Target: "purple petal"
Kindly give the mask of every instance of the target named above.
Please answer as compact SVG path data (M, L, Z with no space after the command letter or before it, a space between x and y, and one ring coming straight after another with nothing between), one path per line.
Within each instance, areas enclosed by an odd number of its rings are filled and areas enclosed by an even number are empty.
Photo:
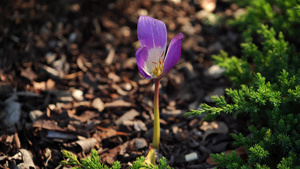
M150 80L151 78L151 76L147 75L149 74L148 72L146 73L144 70L146 60L147 62L148 54L148 50L145 46L141 46L136 52L136 56L137 66L140 72L146 79Z
M181 45L183 37L183 34L181 33L179 33L171 40L165 60L163 69L163 73L166 73L172 69L176 64L179 60L181 55Z
M159 47L161 51L165 50L166 46L167 38L167 34L166 25L161 21L148 16L140 16L138 21L137 32L139 41L141 44L141 46L145 46L149 49L153 48L158 49Z

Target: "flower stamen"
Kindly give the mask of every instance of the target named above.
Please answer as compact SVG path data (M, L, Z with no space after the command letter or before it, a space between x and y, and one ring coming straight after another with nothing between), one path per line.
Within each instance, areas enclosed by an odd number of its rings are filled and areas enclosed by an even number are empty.
M158 62L154 62L154 61L151 63L155 64L155 69L153 70L153 74L157 77L159 77L161 75L163 68L163 67L165 60L164 54L164 50L163 49L161 56L159 58Z

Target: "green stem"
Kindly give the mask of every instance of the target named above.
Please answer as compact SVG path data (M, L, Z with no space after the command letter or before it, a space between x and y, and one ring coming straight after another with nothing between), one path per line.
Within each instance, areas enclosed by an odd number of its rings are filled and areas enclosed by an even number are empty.
M154 79L155 86L154 97L154 122L153 139L153 145L152 143L153 148L158 149L159 149L160 137L160 124L159 107L159 89L160 79Z

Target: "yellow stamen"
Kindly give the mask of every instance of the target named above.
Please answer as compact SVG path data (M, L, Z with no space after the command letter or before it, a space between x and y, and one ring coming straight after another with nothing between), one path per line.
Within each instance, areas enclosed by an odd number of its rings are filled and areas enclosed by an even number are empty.
M162 61L161 57L163 57L164 53L164 49L160 57L159 58L158 64L157 62L153 62L151 63L155 64L155 69L153 70L153 74L157 77L159 77L163 70L164 60L165 62L164 58L165 59L164 57Z

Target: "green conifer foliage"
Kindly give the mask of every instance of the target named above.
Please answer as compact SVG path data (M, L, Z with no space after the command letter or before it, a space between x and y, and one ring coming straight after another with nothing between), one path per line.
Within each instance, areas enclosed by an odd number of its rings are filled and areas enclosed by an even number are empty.
M229 23L234 24L239 24L245 39L245 43L241 44L243 56L239 57L229 57L226 52L222 51L219 55L213 56L215 63L226 69L225 74L233 82L233 88L226 90L226 97L212 97L217 106L211 106L203 103L198 110L191 110L187 115L197 115L207 113L206 118L210 120L222 113L231 114L236 117L240 114L248 115L251 126L249 127L250 135L246 136L242 134L232 134L236 145L244 147L247 152L247 158L243 159L235 153L229 154L222 153L211 155L220 167L229 168L260 168L264 169L271 168L300 168L300 71L299 67L300 63L300 53L296 50L295 46L299 46L300 28L300 17L299 2L293 0L281 1L261 0L253 1L236 1L247 6L248 13ZM276 11L278 7L282 11L281 16ZM290 41L285 40L285 35L287 36ZM297 42L294 46L292 42ZM298 20L294 18L298 16Z
M76 156L72 153L66 150L62 150L62 154L69 160L65 160L61 161L62 166L63 165L67 165L74 166L73 169L120 169L121 167L120 162L117 161L113 163L112 167L111 168L107 166L100 163L100 158L97 154L97 152L94 148L93 150L92 148L90 156L87 157L82 159L79 161Z
M300 5L298 0L242 0L244 1L238 0L230 0L233 2L237 3L238 5L247 9L247 13L229 22L229 25L238 26L239 30L242 31L246 42L250 41L252 39L251 36L258 28L260 23L266 24L274 28L276 32L283 32L291 41L299 43L300 31L299 27L300 25Z
M61 161L61 164L64 165L72 166L72 169L121 169L121 165L119 161L117 161L113 162L112 166L110 167L101 163L100 161L100 157L98 155L96 150L92 148L90 155L87 157L80 160L78 160L76 155L75 155L71 152L66 150L62 150L62 153L66 160ZM146 157L142 156L136 159L130 167L130 169L173 169L167 163L167 158L163 157L159 159L159 164L157 165L150 164L146 162L145 163L145 158Z

